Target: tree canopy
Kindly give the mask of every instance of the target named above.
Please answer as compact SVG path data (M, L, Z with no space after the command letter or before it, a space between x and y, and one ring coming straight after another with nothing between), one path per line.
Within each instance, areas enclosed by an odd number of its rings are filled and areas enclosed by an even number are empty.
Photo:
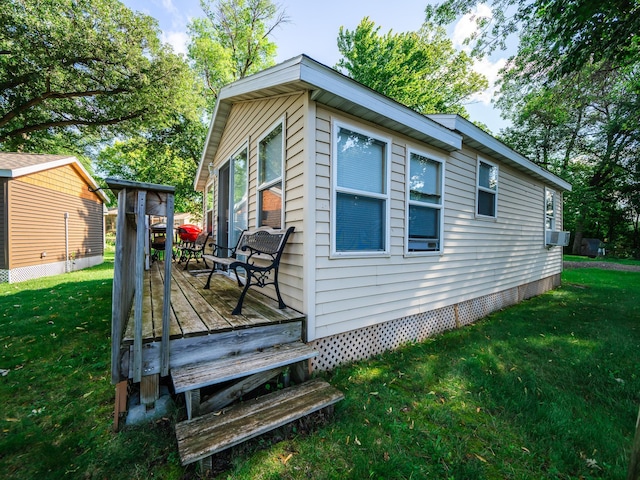
M55 143L64 136L74 137L96 135L96 141L115 135L136 132L142 125L165 124L175 111L188 111L193 101L192 77L185 62L160 42L157 24L151 17L132 12L116 0L78 0L71 2L59 0L40 2L17 0L0 1L0 92L0 147L6 150L38 149Z
M204 92L208 99L209 107L212 110L219 91L222 86L273 65L276 52L276 45L270 38L275 28L287 22L288 18L284 10L280 10L271 0L201 0L200 4L205 14L205 18L195 18L188 27L190 38L188 50L193 67L203 80L206 88Z
M477 16L478 32L469 39L474 44L476 52L486 52L498 47L504 48L509 35L516 33L534 40L536 49L522 50L519 54L527 56L530 63L537 65L528 72L541 74L550 79L556 79L580 70L586 65L606 61L611 65L623 67L636 63L640 55L640 3L636 0L612 0L604 1L582 0L492 0L490 4L493 16L489 18ZM479 0L445 0L437 5L430 5L426 8L427 20L445 24L451 23L457 16L471 13L474 7L483 2Z
M357 81L421 113L458 113L466 116L464 104L473 94L481 91L487 87L487 81L485 77L471 69L473 59L465 53L456 51L443 29L426 23L418 32L394 33L380 34L380 27L376 27L373 21L365 17L353 32L341 27L338 38L338 47L342 57L336 66Z

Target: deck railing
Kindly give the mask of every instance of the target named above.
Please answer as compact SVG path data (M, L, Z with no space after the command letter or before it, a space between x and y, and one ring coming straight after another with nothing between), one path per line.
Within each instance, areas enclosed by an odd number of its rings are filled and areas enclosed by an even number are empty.
M116 238L112 306L112 383L116 384L129 377L129 372L121 372L121 360L122 338L133 307L134 339L130 361L133 382L140 382L142 377L143 353L142 342L143 290L144 271L148 261L148 240L149 234L146 219L149 215L166 217L167 232L165 247L165 255L171 255L173 236L171 232L174 214L174 187L170 186L128 181L108 178L106 181L110 189L118 194L118 212L116 228ZM171 281L171 261L165 261L165 279L162 317L161 358L161 376L167 376L169 371L169 332Z

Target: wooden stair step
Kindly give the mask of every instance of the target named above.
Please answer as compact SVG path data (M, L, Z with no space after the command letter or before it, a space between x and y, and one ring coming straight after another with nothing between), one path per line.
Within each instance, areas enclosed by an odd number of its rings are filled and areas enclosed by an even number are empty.
M265 395L230 407L221 413L215 412L178 423L175 428L181 460L184 466L236 445L336 403L344 398L343 394L323 380L314 379L304 383Z
M302 342L293 342L224 358L191 364L171 369L171 374L176 394L187 391L212 385L266 371L278 367L288 365L311 358L317 355L317 351Z

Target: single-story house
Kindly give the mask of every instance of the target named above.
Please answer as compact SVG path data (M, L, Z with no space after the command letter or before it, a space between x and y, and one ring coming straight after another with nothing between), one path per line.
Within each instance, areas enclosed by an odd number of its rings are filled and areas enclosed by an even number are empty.
M80 162L74 156L0 152L0 274L0 282L16 282L86 268L103 262L104 244L104 229L103 210L107 198Z
M464 325L504 307L559 285L562 268L562 211L563 195L572 185L541 168L459 115L422 115L312 59L302 55L221 88L193 187L204 194L203 223L219 244L235 245L240 231L262 226L295 227L280 264L280 289L287 305L306 315L305 340L316 347L320 355L312 361L315 369L329 369L342 362L363 358L410 341L418 341L440 331Z

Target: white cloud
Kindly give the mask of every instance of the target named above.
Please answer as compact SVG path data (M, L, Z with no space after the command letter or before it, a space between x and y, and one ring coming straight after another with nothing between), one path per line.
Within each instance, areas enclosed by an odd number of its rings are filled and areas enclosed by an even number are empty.
M480 4L470 13L465 15L456 23L452 35L452 39L454 46L468 52L472 47L464 44L464 40L466 39L476 32L477 32L478 28L476 21L477 17L492 18L492 12L490 7L485 4Z
M183 31L171 31L167 32L163 32L161 36L162 43L167 43L172 46L175 53L183 54L187 55L187 46L189 39L188 35Z
M177 13L178 9L173 4L173 0L161 0L162 7L166 9L168 12L173 13Z
M485 4L479 4L472 12L463 16L455 25L451 38L455 47L468 53L471 49L471 45L465 45L463 41L478 31L476 20L479 17L492 18L492 12L490 7ZM482 59L474 61L473 69L482 74L488 79L489 87L485 90L475 95L471 98L471 102L479 102L485 105L490 105L493 96L496 90L495 82L499 79L499 70L505 66L506 62L506 58L490 58L485 56Z
M472 96L471 101L476 102L480 102L486 105L490 105L491 101L496 90L496 86L495 84L499 77L499 70L503 68L506 64L507 60L506 58L499 58L495 60L485 57L480 60L475 60L473 67L474 70L482 74L487 78L489 85L487 89Z

